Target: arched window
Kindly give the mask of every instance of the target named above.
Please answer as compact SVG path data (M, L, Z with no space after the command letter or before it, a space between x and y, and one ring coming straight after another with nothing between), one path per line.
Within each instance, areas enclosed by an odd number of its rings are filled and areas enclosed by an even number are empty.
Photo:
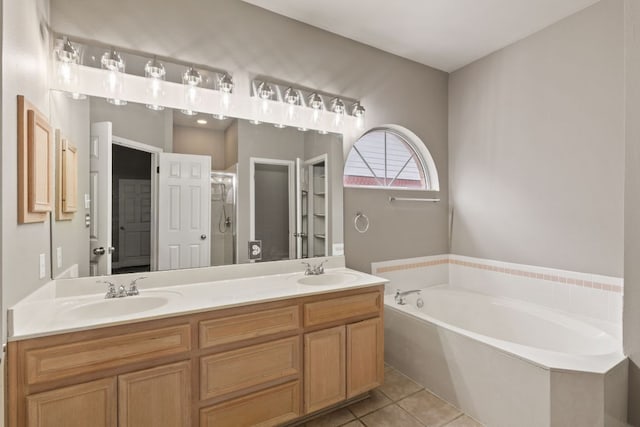
M393 189L406 189L439 191L439 185L436 167L432 157L423 142L413 133L407 129L396 125L387 125L368 131L356 141L348 155L345 165L343 182L346 187L363 187Z

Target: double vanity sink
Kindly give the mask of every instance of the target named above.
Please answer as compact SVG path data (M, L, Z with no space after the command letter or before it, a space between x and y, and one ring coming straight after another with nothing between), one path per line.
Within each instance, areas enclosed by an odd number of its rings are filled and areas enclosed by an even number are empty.
M307 275L303 273L280 274L169 286L155 287L152 278L139 281L140 290L139 295L105 299L104 293L84 295L37 299L21 303L9 309L9 340L28 338L95 327L197 312L203 310L219 309L258 302L265 302L285 298L328 292L340 289L356 288L382 282L380 278L345 268L335 268L318 275Z
M152 311L157 314L161 312L168 313L179 307L185 307L196 302L184 300L197 297L197 293L209 294L205 288L211 284L203 283L204 284L192 285L191 289L184 291L180 290L158 289L144 290L138 295L119 298L101 299L100 295L62 302L63 307L58 312L58 322L68 322L96 319L115 319L121 317L144 315ZM332 287L352 284L356 284L364 278L364 274L348 271L332 271L317 275L292 274L287 277L269 278L269 280L259 279L259 281L272 281L282 280L286 281L286 287L291 287L291 291L298 295L304 294L306 290L311 293L323 287ZM244 287L243 294L250 290L256 290L245 284L238 283L235 279L233 283ZM270 284L256 283L255 287L264 287ZM306 289L305 286L310 286L316 289ZM263 293L266 289L260 289Z
M336 266L317 276L299 272L299 262L275 266L233 267L216 271L217 281L206 280L214 271L175 271L149 274L150 278L139 283L139 295L105 299L106 287L94 278L53 281L11 308L7 360L8 427L56 426L68 424L113 427L220 427L277 426L312 417L330 408L355 402L383 383L384 371L383 279ZM110 280L126 286L136 276L114 276Z

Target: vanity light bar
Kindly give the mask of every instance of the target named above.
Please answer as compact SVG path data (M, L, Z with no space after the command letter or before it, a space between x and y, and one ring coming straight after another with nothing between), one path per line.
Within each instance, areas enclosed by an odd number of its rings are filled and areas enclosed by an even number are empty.
M331 132L341 133L345 130L343 117L348 117L353 119L356 129L361 130L363 126L365 110L360 101L348 100L338 96L321 93L315 90L295 88L291 85L272 82L261 79L254 79L251 84L251 97L257 101L255 111L261 120L253 120L255 124L262 122L270 123L279 128L285 127L283 123L284 118L290 121L304 121L305 123L294 126L300 130L316 129L321 135Z
M88 96L103 98L117 105L124 105L128 102L142 104L153 110L172 108L188 115L209 114L218 119L233 117L248 120L255 124L266 123L280 127L317 131L323 133L354 134L362 129L364 109L359 101L287 84L277 83L267 79L251 80L250 94L243 91L235 94L236 84L229 73L197 65L155 57L151 54L142 54L102 44L79 42L58 35L52 61L51 89L65 92L75 99L82 99Z

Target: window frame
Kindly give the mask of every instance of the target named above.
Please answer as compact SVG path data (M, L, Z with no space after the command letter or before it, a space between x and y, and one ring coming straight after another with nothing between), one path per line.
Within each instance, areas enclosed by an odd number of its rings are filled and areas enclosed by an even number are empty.
M349 188L368 189L402 191L428 191L435 192L439 191L439 182L437 169L432 156L425 144L416 134L401 126L389 124L372 128L361 134L351 145L345 156L344 163L345 169L347 160L352 151L356 149L354 145L365 136L371 133L381 131L393 134L408 146L415 156L418 165L421 169L419 172L424 176L425 188L407 188L384 185L368 185L344 184L344 167L343 170L343 188ZM384 177L385 181L388 178Z

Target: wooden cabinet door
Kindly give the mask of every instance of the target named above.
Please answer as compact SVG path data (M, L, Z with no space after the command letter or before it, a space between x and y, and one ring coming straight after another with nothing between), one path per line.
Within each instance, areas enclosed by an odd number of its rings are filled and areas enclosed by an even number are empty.
M347 398L354 397L367 391L379 386L383 383L384 370L384 348L383 339L384 335L382 318L376 318L348 325L347 326Z
M190 362L186 361L118 376L118 409L119 427L190 427L191 396L190 381L191 373Z
M33 395L27 397L27 427L84 427L88 426L97 427L117 427L117 421L116 378L108 378L100 380L58 389Z
M306 334L304 338L304 391L305 413L310 413L344 400L346 396L345 371L346 349L345 351L346 337L345 326L341 326Z

